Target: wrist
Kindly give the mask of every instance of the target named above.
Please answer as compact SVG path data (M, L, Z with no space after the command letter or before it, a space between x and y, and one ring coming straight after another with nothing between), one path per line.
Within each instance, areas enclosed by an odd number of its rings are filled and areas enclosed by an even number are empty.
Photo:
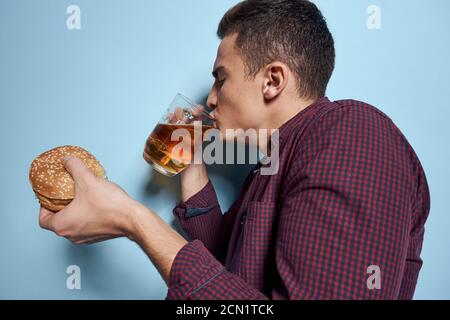
M148 215L148 209L138 202L131 198L130 198L123 211L123 222L121 223L122 231L126 237L127 237L134 242L138 235L139 227L142 223L145 213Z
M152 261L165 281L169 283L170 272L173 262L177 254L188 242L155 213L135 200L130 206L126 234L129 239L140 246Z
M204 164L199 165L197 164L191 164L186 170L181 173L181 180L180 178L181 186L181 200L186 201L205 187L209 180L207 173L206 168Z

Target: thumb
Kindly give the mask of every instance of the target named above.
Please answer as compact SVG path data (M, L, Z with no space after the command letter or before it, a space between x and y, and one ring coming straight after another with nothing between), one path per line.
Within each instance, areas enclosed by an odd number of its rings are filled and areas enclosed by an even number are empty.
M74 180L74 181L79 183L83 181L86 182L86 180L90 178L94 175L85 164L81 159L77 158L69 157L65 157L63 161L64 166L66 170L67 170Z

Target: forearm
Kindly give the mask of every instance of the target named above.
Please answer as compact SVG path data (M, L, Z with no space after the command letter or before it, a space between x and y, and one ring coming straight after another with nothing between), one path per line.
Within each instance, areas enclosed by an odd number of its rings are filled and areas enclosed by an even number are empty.
M157 269L166 283L168 284L172 265L175 257L182 247L186 245L187 241L156 214L141 204L134 202L129 210L133 213L130 216L129 238L137 243L145 252Z

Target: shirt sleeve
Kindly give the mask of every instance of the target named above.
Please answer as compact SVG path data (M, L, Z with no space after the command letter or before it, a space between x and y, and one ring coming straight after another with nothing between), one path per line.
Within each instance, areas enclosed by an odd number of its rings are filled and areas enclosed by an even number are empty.
M198 240L194 240L185 245L178 253L172 266L169 282L169 288L167 293L166 300L259 300L268 299L262 293L248 285L244 280L236 275L225 270L225 268L205 247L202 242Z
M181 226L191 240L200 240L209 251L218 259L223 261L225 257L226 245L225 236L222 232L222 226L223 216L212 182L208 181L207 185L199 192L185 202L179 202L172 212L178 220Z
M274 299L395 299L399 297L411 233L411 215L414 205L414 192L417 188L417 177L411 174L413 165L407 143L403 140L390 119L374 111L369 112L355 108L342 108L311 124L300 144L283 182L280 211L276 229L275 252L274 256L277 275L272 281L273 285L269 294L265 295L249 285L237 275L228 272L200 241L194 240L181 249L173 263L166 299L244 299L251 300Z
M417 165L414 173L417 177L418 182L416 200L414 203L414 208L411 220L411 230L409 242L406 259L406 263L400 291L398 298L408 300L412 299L414 294L420 269L421 269L423 262L420 255L424 238L425 223L430 211L430 193L424 170L415 154L413 158Z
M226 254L236 213L239 202L237 201L231 206L227 212L223 213L220 207L215 190L210 179L204 188L185 202L179 202L173 211L181 226L191 240L200 240L208 251L222 263L225 263ZM245 181L248 182L250 175Z

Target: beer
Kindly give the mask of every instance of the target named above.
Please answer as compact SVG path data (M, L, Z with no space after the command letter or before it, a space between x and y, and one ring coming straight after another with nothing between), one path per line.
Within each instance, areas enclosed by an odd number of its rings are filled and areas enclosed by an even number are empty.
M194 124L158 124L147 139L143 156L146 161L154 167L154 169L167 176L173 176L184 170L193 161L194 149ZM178 129L185 129L189 133L189 137L183 137L178 140L172 141L172 133ZM201 127L202 131L202 135L209 129L214 127L204 125ZM182 146L181 152L176 152L181 149L175 150L174 149L176 145L179 149L182 142L190 144L186 146ZM189 152L184 152L186 150Z

